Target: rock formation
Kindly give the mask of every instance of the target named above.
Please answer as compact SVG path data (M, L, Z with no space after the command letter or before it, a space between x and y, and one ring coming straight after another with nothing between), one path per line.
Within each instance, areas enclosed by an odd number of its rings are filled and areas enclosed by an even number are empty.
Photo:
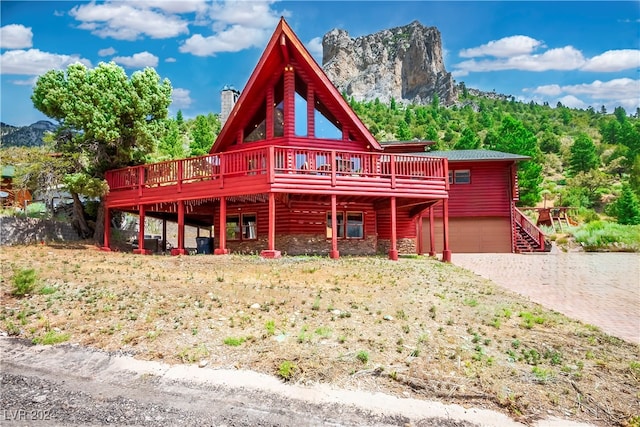
M352 39L346 30L333 29L323 37L323 69L339 90L359 101L378 98L382 102L389 102L392 97L397 101L424 104L430 103L434 94L438 95L441 104L450 105L457 100L457 92L454 80L444 67L440 31L434 27L425 27L416 20L408 25L381 31L377 33Z

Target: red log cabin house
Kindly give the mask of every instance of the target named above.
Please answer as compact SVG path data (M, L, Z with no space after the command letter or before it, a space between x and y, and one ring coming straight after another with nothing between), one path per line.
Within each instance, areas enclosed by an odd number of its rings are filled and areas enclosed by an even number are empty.
M517 241L522 240L533 249L543 236L514 206L517 199L516 164L525 157L486 151L425 152L430 142L379 143L352 110L285 21L281 19L247 84L230 113L208 155L107 171L106 177L110 190L105 199L105 236L103 249L109 250L110 218L114 210L136 213L140 216L139 242L144 241L144 217L148 216L178 222L178 239L172 255L185 254L185 224L215 231L213 254L226 254L230 252L259 253L264 257L275 258L282 254L324 254L336 259L340 255L371 255L385 252L394 261L402 253L441 253L443 261L450 261L452 250L462 252L510 252L518 250ZM148 253L142 246L135 252Z

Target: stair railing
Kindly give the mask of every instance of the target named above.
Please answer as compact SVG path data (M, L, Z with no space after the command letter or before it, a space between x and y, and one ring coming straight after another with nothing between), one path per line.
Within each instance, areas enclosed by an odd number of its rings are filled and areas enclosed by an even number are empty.
M534 240L538 243L540 250L544 250L545 246L545 236L543 232L521 211L516 207L514 207L514 221L516 225L520 226L520 228Z

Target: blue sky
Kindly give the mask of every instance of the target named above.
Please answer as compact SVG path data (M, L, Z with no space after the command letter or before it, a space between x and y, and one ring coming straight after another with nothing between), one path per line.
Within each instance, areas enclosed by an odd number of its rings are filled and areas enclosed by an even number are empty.
M148 65L154 67L162 78L169 78L174 89L170 112L173 116L180 108L187 118L220 110L220 90L227 84L242 90L280 17L284 17L320 64L322 36L333 28L345 28L353 38L419 20L424 25L437 27L442 35L446 69L469 87L511 95L524 101L549 102L553 107L559 101L568 106L581 108L606 106L609 112L621 105L633 114L640 104L640 2L582 1L559 2L547 1L460 2L456 1L200 1L139 0L125 1L2 1L0 39L1 121L13 125L26 125L46 117L33 108L30 97L37 76L51 69L64 69L76 60L95 67L101 61L115 61L129 74Z

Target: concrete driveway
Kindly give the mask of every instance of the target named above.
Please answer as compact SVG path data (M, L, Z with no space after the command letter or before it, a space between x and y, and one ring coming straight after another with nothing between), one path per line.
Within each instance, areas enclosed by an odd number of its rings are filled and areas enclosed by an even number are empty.
M550 253L536 254L453 254L452 263L493 281L499 285L527 297L532 301L586 323L594 325L609 334L633 343L640 344L640 253L564 253L556 250Z

